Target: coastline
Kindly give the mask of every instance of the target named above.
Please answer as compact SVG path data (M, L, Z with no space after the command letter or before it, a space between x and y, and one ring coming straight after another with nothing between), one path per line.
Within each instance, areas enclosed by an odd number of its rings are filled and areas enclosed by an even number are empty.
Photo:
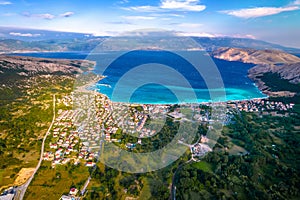
M85 92L89 93L93 92L105 97L105 98L109 99L110 102L114 104L127 104L132 105L130 104L141 105L190 105L194 104L213 105L217 105L230 103L239 102L253 101L260 100L268 99L269 97L270 96L262 92L256 85L255 82L253 83L257 89L258 89L261 94L265 95L265 97L259 97L249 98L237 99L222 101L214 102L210 101L196 102L178 102L174 103L166 102L151 103L131 102L113 101L105 94L100 92L99 89L93 89L94 86L101 80L107 77L108 76L101 75L97 75L95 79L90 81L86 84L82 86L78 87L81 92Z
M101 91L89 89L89 87L92 87L93 83L92 84L90 83L89 85L85 85L85 89L83 90L90 92L95 92L100 95L103 96L105 96L111 102L114 104L126 104L145 105L190 105L194 104L213 105L217 105L230 103L239 102L254 101L268 99L269 97L268 95L264 97L247 98L243 99L239 99L222 101L214 102L210 101L196 102L181 102L171 103L167 102L165 103L161 102L155 103L148 103L134 102L130 102L112 101L106 94L99 92ZM101 80L103 79L98 79ZM105 78L104 76L103 78Z
M264 99L269 98L270 95L265 92L261 89L259 84L248 75L248 78L252 79L252 82L255 87L263 97L261 97L247 98L247 94L243 96L246 98L234 99L232 99L223 101L213 102L207 98L206 102L205 99L201 99L198 101L193 102L189 102L188 100L185 102L159 102L155 103L151 102L152 103L147 102L143 103L144 102L131 102L113 101L117 103L139 104L145 104L166 105L173 105L178 104L176 105L185 104L204 104L221 103L228 102L247 101L257 99ZM101 77L101 78L96 79L85 85L85 88L83 87L78 88L82 91L88 92L93 91L97 92L100 94L105 95L108 99L109 97L108 96L95 89L91 89L90 87L93 87L95 83L96 83L104 78L106 78L100 75L96 75ZM4 53L5 55L9 54L13 54L40 53L72 53L72 51L22 51L14 51L10 52L6 52ZM91 68L88 71L92 72L95 68L96 64ZM67 60L71 60L73 59L67 58ZM66 59L64 58L57 58L60 59ZM73 60L77 60L79 59L75 59ZM248 96L252 96L250 95L248 95ZM225 95L228 96L230 95Z
M116 101L112 101L108 96L97 89L93 89L91 88L96 86L94 85L101 80L105 78L105 76L101 75L96 75L96 78L90 81L86 84L77 88L78 91L85 92L96 92L107 97L111 101L114 103L132 104L147 105L180 105L201 104L217 104L234 102L247 101L255 100L260 99L266 99L270 97L270 95L265 92L260 88L260 84L257 83L257 81L253 80L254 79L248 76L253 82L252 84L254 85L257 90L263 97L246 98L232 99L221 101L212 101L208 99L207 100L203 99L197 99L200 101L195 101L177 102L162 102L164 101L158 102L128 102ZM61 51L54 51L56 52L50 51L14 51L13 52L9 52L9 53L5 52L4 55L10 54L35 53L67 53L69 52ZM94 66L90 68L87 72L91 72L95 69L96 65L95 63ZM65 60L72 60L68 58L68 59ZM74 60L78 60L79 59L74 59ZM64 59L66 58L62 58L60 59ZM225 96L229 96L231 95L227 95ZM51 59L53 58L48 58Z

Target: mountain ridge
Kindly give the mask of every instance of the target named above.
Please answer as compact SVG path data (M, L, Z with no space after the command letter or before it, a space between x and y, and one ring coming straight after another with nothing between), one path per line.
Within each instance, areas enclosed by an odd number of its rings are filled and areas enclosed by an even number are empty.
M81 38L57 39L53 39L34 41L29 41L13 39L4 39L0 40L0 53L29 52L49 52L82 51L91 51L108 38L111 37L97 37L93 36L86 38ZM200 47L207 51L214 51L220 48L226 47L237 48L247 48L260 49L275 49L284 51L292 53L300 53L300 49L286 47L279 45L257 40L246 38L214 37L216 38L204 37L191 37L194 41L198 43ZM118 46L117 46L112 50L117 50ZM183 40L187 37L183 37L182 36Z
M283 51L274 49L275 50L266 49L268 50L260 50L249 48L244 48L246 49L239 48L221 47L211 53L213 57L220 59L231 61L237 61L246 63L261 64L267 64L288 63L295 63L300 62L300 58L291 54L284 52Z

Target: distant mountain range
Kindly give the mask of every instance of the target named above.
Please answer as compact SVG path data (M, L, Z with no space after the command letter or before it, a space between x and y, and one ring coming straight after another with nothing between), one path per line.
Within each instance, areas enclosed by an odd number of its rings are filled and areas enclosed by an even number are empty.
M43 51L84 51L89 52L106 39L110 37L107 36L97 37L90 34L62 32L43 30L27 29L3 27L0 27L0 53L22 52ZM203 48L208 51L213 51L221 47L241 48L264 49L276 49L291 53L300 53L300 49L286 47L279 45L270 43L263 41L245 38L216 37L190 37L193 39ZM117 51L118 45L115 46ZM154 48L155 44L153 44Z
M0 39L13 39L25 41L38 41L42 40L63 39L71 39L78 38L76 39L92 37L94 35L86 33L67 32L55 31L48 30L32 29L26 28L6 27L0 26Z
M91 39L85 39L81 38L81 39L76 38L72 39L53 39L49 40L33 41L27 41L12 39L6 39L0 40L0 53L26 52L52 52L75 51L90 51L93 49L105 39L104 37L95 37Z
M271 43L259 40L252 39L246 38L240 38L220 37L193 37L193 39L199 43L202 47L208 51L212 51L217 49L221 47L240 48L245 48L249 49L249 48L258 50L269 49L274 49L283 51L291 53L300 53L300 49L281 46L281 45Z

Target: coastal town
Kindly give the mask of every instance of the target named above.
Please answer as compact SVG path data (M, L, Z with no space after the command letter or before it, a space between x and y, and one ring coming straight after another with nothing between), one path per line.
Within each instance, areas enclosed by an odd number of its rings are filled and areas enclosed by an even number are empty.
M167 118L179 122L183 122L188 121L198 123L201 125L207 125L209 129L214 129L213 123L219 122L224 125L232 123L232 116L237 113L242 112L250 112L259 115L286 116L292 111L295 104L291 103L285 103L278 101L272 101L266 98L247 100L212 103L190 104L179 105L159 104L133 104L113 102L106 96L100 93L93 91L79 91L56 99L56 104L61 107L58 111L45 145L45 150L43 154L43 161L51 163L52 169L59 165L83 165L90 168L94 168L97 163L104 143L124 144L118 147L124 147L128 151L136 150L137 147L143 147L144 139L150 138L156 135L164 124ZM178 145L185 145L190 149L191 159L195 162L199 162L203 156L212 151L214 147L208 146L211 142L209 137L203 135L193 144L185 144L184 141L178 141ZM61 196L61 199L77 199L84 194L85 188L79 192L79 188L70 188L70 192ZM15 195L13 187L2 192L2 196L12 197ZM121 138L126 138L126 134L137 138L136 142L126 142ZM216 109L215 113L211 114L214 107Z
M225 106L226 117L225 120L230 120L231 111L246 112L251 112L264 115L268 114L273 115L287 115L289 110L293 109L294 103L285 104L277 101L271 101L267 99L258 99L217 103L213 103L195 104L189 104L184 106L185 111L188 107L193 115L192 118L187 116L179 107L170 111L171 105L162 105L148 104L142 105L111 102L108 97L99 93L89 92L91 93L74 94L58 99L58 103L73 107L73 109L67 110L58 110L58 116L54 124L50 137L51 138L43 159L52 163L53 168L57 165L63 165L71 162L75 165L82 163L88 167L93 167L96 163L101 149L100 145L101 141L117 143L122 143L121 139L114 138L118 134L128 134L133 135L138 138L137 143L126 143L125 147L129 150L135 149L136 145L142 145L143 138L151 137L157 133L158 127L148 125L150 120L157 120L164 123L166 117L179 121L190 120L208 124L214 121L209 113L209 107L216 106ZM212 149L202 146L210 140L206 138L191 146L191 152L194 157L200 157ZM207 107L204 110L203 106Z
M130 151L135 149L138 145L143 146L143 139L151 137L158 133L160 127L168 117L175 121L193 121L202 124L207 124L209 128L213 128L212 124L216 121L223 120L223 126L231 122L231 117L234 113L241 112L250 112L259 115L286 116L292 111L295 104L291 103L285 103L278 101L272 101L266 98L247 100L212 103L192 104L179 105L174 107L174 105L144 104L134 104L118 103L110 101L108 97L102 94L92 91L87 92L73 93L56 99L56 104L70 109L59 109L45 147L45 151L43 155L44 162L51 162L52 169L59 165L64 165L68 164L77 165L83 165L87 167L95 167L101 152L102 146L102 142L117 143L123 143L122 139L116 138L116 135L132 135L138 138L137 143L126 143L124 148ZM178 145L186 145L190 150L193 161L198 162L204 156L213 149L208 145L210 138L202 135L195 144L185 144L181 141L178 141ZM62 195L61 199L80 199L79 188L71 188L68 195ZM217 113L215 118L211 117L211 107L223 107L223 113ZM10 188L2 193L2 196L12 197L15 195L14 188ZM155 121L155 126L151 126L151 121Z

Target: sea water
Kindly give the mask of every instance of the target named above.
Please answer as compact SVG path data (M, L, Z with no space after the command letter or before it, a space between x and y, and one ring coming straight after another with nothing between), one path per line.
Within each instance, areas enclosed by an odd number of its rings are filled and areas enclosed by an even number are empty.
M241 100L266 97L254 84L247 76L248 70L255 65L238 62L233 62L212 58L211 62L215 64L217 70L220 76L216 74L215 77L202 77L189 61L185 59L177 59L176 54L165 51L134 51L122 56L116 58L111 54L122 55L121 53L111 52L90 54L85 52L67 52L35 53L23 53L18 55L47 58L70 59L88 59L98 61L93 72L107 76L89 89L98 91L108 96L112 101L121 102L156 104L189 103L196 103L218 101ZM157 67L157 62L163 66L168 66L183 77L175 77L167 70L151 70L151 63ZM133 75L126 76L124 75L134 68L146 64L142 70L137 73L133 73ZM209 84L204 80L208 79L211 83L214 79L225 87L208 87ZM108 66L101 66L103 60L114 58ZM148 80L148 84L137 85L136 83L143 83L143 79ZM218 92L220 93L220 97L217 96ZM123 84L119 84L121 79ZM184 83L184 82L188 82L188 86ZM212 93L214 96L212 99Z

